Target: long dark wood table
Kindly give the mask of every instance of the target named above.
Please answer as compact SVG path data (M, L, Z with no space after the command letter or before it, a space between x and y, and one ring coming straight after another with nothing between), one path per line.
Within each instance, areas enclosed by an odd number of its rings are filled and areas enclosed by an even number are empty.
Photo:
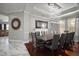
M25 43L25 45L28 50L30 55L33 56L66 56L68 55L64 53L58 49L59 50L52 51L45 48L42 49L36 48L33 47L31 42L27 43Z
M75 43L72 48L72 50L64 50L64 53L61 49L60 51L59 49L55 51L51 51L45 48L43 49L35 48L32 46L32 42L28 42L30 43L25 43L25 45L28 50L30 55L33 56L79 56L79 43Z

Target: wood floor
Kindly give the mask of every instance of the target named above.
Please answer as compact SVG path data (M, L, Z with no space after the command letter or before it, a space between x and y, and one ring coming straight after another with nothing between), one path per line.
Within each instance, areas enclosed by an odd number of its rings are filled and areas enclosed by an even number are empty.
M50 50L43 48L44 49L34 48L33 47L31 42L28 43L25 43L25 45L28 50L30 55L33 56L79 56L79 43L75 43L72 49L72 51L68 50L64 50L64 53L63 50L57 49L59 50L51 51Z
M73 47L72 48L73 51L67 50L65 50L65 53L70 56L79 56L79 41L78 43L74 43Z

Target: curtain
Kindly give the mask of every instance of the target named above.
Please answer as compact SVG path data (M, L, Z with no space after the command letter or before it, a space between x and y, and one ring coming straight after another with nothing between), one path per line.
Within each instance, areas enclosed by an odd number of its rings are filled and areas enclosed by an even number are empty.
M75 32L74 41L77 42L79 41L79 18L75 18Z

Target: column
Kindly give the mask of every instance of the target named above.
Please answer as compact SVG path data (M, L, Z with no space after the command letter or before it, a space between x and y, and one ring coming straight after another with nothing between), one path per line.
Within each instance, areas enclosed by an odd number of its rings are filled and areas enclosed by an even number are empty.
M65 31L68 31L68 19L66 17L65 22Z

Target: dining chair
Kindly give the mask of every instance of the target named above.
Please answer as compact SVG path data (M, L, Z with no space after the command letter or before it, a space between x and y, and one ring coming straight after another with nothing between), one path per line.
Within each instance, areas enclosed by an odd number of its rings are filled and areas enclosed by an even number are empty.
M45 47L49 49L50 50L57 50L58 48L58 44L60 35L59 34L55 34L53 37L52 44L45 44Z
M70 32L69 34L68 32L66 37L65 44L65 49L69 49L73 46L74 42L73 38L74 40L74 36L75 32Z
M66 34L64 33L62 33L59 39L59 47L60 49L64 49L65 42L66 38Z
M32 39L32 43L33 47L36 47L36 42L35 33L31 33Z

